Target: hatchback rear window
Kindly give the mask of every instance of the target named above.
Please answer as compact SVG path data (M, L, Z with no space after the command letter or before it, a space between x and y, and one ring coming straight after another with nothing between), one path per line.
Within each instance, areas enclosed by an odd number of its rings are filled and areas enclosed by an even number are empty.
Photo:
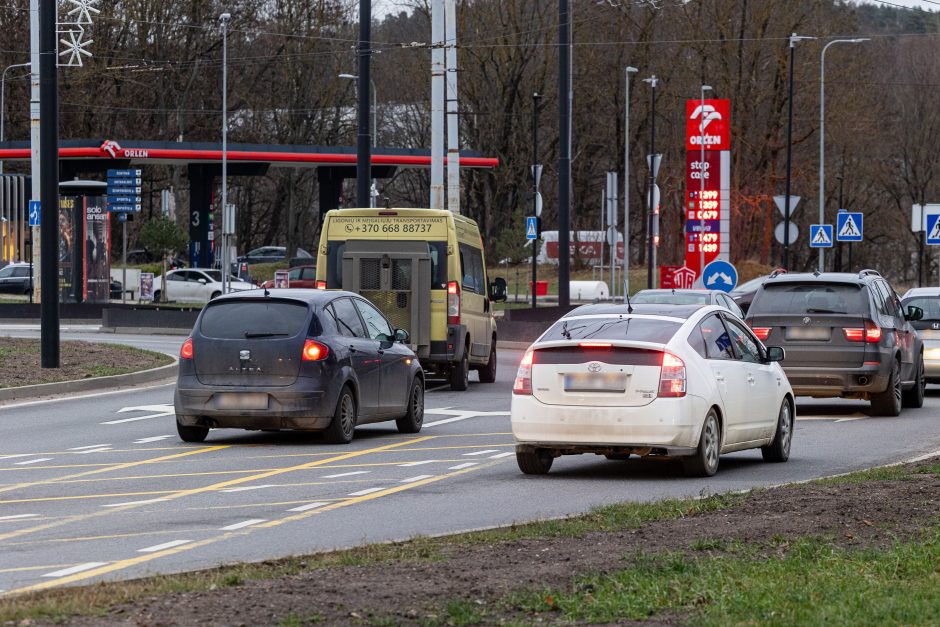
M765 284L762 292L759 293L750 307L747 315L804 314L848 314L865 315L870 311L866 294L858 285L838 283L800 283L788 282L777 284Z
M201 316L200 331L206 337L222 339L248 339L293 337L307 329L308 305L299 302L267 299L263 300L239 300L223 301L209 304Z
M618 316L581 319L565 319L558 322L543 335L540 341L577 340L626 340L656 343L667 343L675 334L680 327L680 323L660 319Z

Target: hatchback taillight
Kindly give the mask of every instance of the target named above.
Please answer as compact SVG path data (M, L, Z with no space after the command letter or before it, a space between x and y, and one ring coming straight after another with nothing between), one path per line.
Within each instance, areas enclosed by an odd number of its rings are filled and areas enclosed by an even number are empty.
M513 387L513 394L528 395L532 395L532 366L534 362L534 352L530 349L524 355L517 371Z
M864 328L843 328L843 330L846 340L853 342L879 343L882 336L882 329L872 322L866 320Z
M192 338L187 338L184 342L180 350L180 358L187 360L193 360L193 343Z
M302 356L302 361L320 361L327 358L329 351L327 346L319 342L309 339L307 339L304 344Z
M447 284L447 324L460 324L460 287L457 281L452 281Z
M670 398L684 397L686 393L686 369L683 361L678 357L670 353L663 353L659 390L658 396Z

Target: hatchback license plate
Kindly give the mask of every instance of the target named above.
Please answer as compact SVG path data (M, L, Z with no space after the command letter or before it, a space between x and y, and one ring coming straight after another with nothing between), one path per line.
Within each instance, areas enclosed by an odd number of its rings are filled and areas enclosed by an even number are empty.
M566 392L619 392L621 393L626 391L626 375L618 373L575 373L571 374L566 374L564 378L564 386Z
M215 395L215 403L217 408L225 410L238 409L243 409L264 410L268 408L268 395L265 393L220 393Z
M827 341L830 339L831 328L827 327L791 327L787 329L785 336L787 340Z

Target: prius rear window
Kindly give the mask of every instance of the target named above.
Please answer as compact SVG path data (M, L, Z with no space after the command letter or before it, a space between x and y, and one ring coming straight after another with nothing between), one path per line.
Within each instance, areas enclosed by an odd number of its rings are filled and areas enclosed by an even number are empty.
M305 303L269 299L253 300L234 300L211 303L207 306L201 317L199 329L204 337L221 339L257 339L293 337L307 330L308 307Z
M610 317L564 319L558 322L543 335L540 341L577 340L626 340L656 343L668 343L680 327L682 323L658 319L616 316Z

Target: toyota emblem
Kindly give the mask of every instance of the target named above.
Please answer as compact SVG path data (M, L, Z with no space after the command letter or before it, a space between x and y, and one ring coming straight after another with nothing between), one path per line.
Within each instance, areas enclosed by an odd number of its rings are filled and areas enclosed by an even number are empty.
M806 325L807 325L811 323L811 318L809 317L804 317L802 320L803 324Z
M589 372L595 373L600 372L602 368L602 364L598 362L592 362L588 364L587 368Z

